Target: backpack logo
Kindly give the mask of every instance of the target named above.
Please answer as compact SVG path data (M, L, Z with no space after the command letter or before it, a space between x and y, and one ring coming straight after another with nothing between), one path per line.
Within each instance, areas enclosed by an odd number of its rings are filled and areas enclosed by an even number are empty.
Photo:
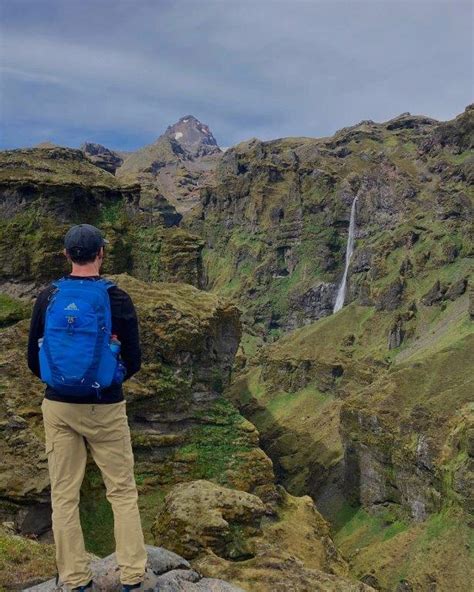
M64 310L76 310L74 311L80 310L74 302L72 302L67 306L66 306Z

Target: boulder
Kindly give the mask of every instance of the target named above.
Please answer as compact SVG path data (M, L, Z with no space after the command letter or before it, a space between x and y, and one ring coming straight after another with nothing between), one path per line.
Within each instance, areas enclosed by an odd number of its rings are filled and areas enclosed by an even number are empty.
M230 559L244 559L254 556L253 550L246 540L261 531L260 524L261 517L265 514L265 505L257 496L240 491L229 489L204 480L200 480L175 486L167 496L161 512L158 514L153 531L156 541L165 544L170 543L186 557L192 559L209 548L218 556Z

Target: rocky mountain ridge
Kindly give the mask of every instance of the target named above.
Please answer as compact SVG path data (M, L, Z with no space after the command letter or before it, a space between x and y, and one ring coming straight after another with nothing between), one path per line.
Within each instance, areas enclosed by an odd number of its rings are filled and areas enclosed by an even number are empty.
M147 201L155 202L158 198L161 202L172 204L181 214L194 207L199 201L199 190L212 181L214 171L223 152L218 145L216 140L208 126L192 115L186 115L168 127L154 142L135 151L128 152L109 149L101 144L87 141L82 144L79 149L88 160L97 167L121 178L125 184L141 183L142 189L142 205ZM36 149L69 149L48 141L37 144Z
M99 144L88 142L83 143L80 148L80 149L91 162L97 166L115 175L116 170L123 164L123 158L117 153Z

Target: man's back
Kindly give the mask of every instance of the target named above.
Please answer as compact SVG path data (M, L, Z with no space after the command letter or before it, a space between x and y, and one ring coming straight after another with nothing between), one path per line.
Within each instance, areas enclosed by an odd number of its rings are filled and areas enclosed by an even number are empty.
M129 378L140 369L141 361L141 355L137 317L133 302L126 292L114 285L108 289L110 301L112 318L112 333L116 335L121 343L121 358L127 370L125 380ZM51 285L40 293L35 304L31 321L28 348L28 363L30 370L40 378L39 351L38 340L42 338L44 334L46 311L51 298L55 290L55 286ZM75 397L74 403L115 403L123 400L123 393L121 384L114 384L101 392L100 400L94 395L82 397ZM71 402L70 397L63 395L47 385L45 395L46 399L64 402ZM70 275L69 279L78 280L97 281L100 276L93 276L85 277Z

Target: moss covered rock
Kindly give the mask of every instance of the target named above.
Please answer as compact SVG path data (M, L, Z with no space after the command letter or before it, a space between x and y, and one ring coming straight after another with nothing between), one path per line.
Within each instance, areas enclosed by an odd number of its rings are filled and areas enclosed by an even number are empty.
M170 283L147 284L123 274L112 278L131 294L138 310L143 351L143 370L125 386L136 461L136 475L141 493L142 512L147 533L151 524L151 516L168 486L174 483L203 477L251 491L260 491L270 497L274 489L271 460L258 448L258 433L221 394L228 382L240 335L239 311L233 304L213 294L203 292L188 284ZM0 332L2 373L0 407L2 413L0 447L1 468L0 475L1 516L14 522L21 532L41 533L49 529L47 464L44 451L40 405L44 386L27 369L25 358L28 322L22 321ZM83 513L91 551L103 553L113 548L112 516L104 496L103 485L92 466L86 479Z
M165 499L164 505L159 514L153 532L156 541L164 545L171 543L175 549L179 548L182 555L189 559L195 558L206 549L210 549L219 556L235 560L246 559L254 555L246 539L259 532L261 519L265 512L265 506L257 496L240 491L219 486L208 481L201 480L175 486Z

